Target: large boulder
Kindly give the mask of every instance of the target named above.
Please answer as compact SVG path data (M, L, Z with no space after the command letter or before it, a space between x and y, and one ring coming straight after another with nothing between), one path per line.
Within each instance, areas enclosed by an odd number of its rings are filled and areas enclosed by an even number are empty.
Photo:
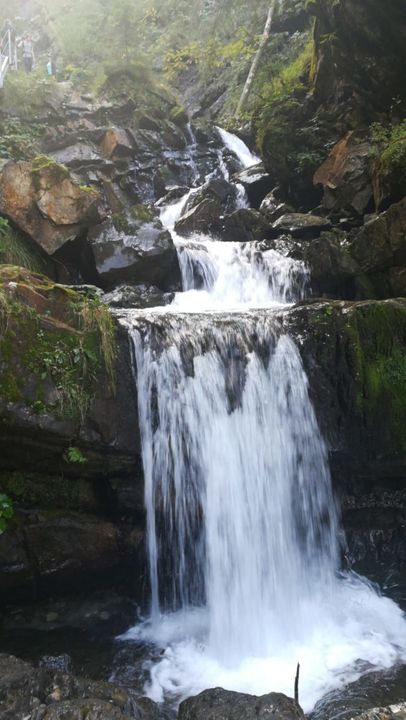
M400 202L393 205L385 212L367 222L355 236L350 244L350 251L364 273L370 278L378 297L401 296L406 295L406 197Z
M7 163L0 175L0 212L11 220L17 228L28 235L49 255L53 255L69 241L74 239L88 227L103 220L106 213L101 205L99 193L94 189L78 185L72 178L68 170L50 158L40 157L31 162Z
M220 202L213 198L205 198L184 213L175 225L175 230L179 235L186 236L196 233L217 233L221 228L222 207Z
M108 305L113 308L127 308L142 309L168 305L173 299L174 293L164 293L155 286L146 284L139 284L133 286L125 285L121 285L111 292L104 295L103 300Z
M127 133L123 128L111 127L106 132L103 139L101 147L103 153L107 158L116 157L131 157L134 153L133 145Z
M260 240L268 236L269 230L269 225L262 214L256 210L248 208L243 208L225 216L220 232L218 234L223 241L240 242L250 242Z
M51 153L52 158L58 163L70 168L97 167L102 168L106 165L106 161L102 158L95 148L88 142L78 142Z
M2 654L0 658L0 715L3 720L15 720L25 718L33 720L85 720L120 720L135 718L142 720L158 720L162 716L157 705L145 698L135 699L131 693L113 684L76 677L57 670L43 667L35 668L30 664L15 657Z
M293 207L278 199L275 189L266 195L260 206L260 211L270 223L274 222L283 215L284 215L296 212Z
M180 271L176 249L170 234L163 227L155 212L143 206L135 206L130 212L115 216L90 230L88 237L99 282L108 289L118 284L128 283L133 284L146 282L155 285L163 291L180 289Z
M328 229L331 225L330 221L326 218L311 214L293 213L289 213L281 216L273 223L272 230L274 235L279 235L289 233L294 237L311 238L318 237L322 231Z
M178 714L178 720L264 720L270 718L274 720L304 720L304 713L298 704L292 699L280 693L272 693L259 697L252 695L229 691L219 688L207 690L196 696L189 698L181 703Z
M262 163L261 163L242 171L234 176L234 181L242 185L246 191L250 203L252 207L259 209L262 202L265 197L275 186L275 179L267 173Z
M324 207L332 212L348 211L360 215L364 214L373 208L373 195L371 171L372 161L374 157L374 150L369 140L362 134L350 130L339 142L335 144L325 162L315 172L313 181L315 185L321 185L324 191L323 202Z
M237 186L221 178L211 180L192 192L187 200L182 217L177 224L181 234L197 231L206 232L212 232L220 226L220 219L224 214L229 213L237 209L239 200L238 197L238 191Z

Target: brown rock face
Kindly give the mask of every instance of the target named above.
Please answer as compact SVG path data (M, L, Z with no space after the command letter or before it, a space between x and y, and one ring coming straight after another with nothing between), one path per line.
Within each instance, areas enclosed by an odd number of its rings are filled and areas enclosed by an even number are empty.
M133 147L125 130L121 128L113 127L107 130L104 137L101 148L103 153L106 157L110 158L114 155L124 156L133 154Z
M48 255L52 255L68 241L78 236L82 230L90 225L101 221L106 215L101 207L99 194L92 189L81 187L73 181L67 169L50 160L40 166L33 162L8 163L0 175L0 213L4 214L22 231L30 236Z
M371 162L371 145L351 130L334 146L325 162L319 167L314 176L314 184L323 186L324 192L323 205L331 211L342 209L354 211L361 215L366 212L371 203L373 193L370 170Z

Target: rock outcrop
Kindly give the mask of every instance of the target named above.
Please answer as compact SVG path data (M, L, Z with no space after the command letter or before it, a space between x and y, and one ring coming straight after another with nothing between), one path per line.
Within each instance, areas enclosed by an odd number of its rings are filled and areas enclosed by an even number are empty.
M171 236L151 209L144 206L135 206L127 213L122 213L103 223L92 228L88 237L98 281L103 288L110 289L120 283L130 283L135 284L145 282L156 285L163 291L180 290L180 271L176 249Z
M12 656L0 655L0 715L5 720L15 720L19 718L29 717L33 720L63 720L67 718L76 718L80 720L121 720L138 718L144 720L158 720L162 716L157 705L145 698L137 699L129 692L110 683L93 681L43 667L37 668Z
M379 301L367 301L355 303L327 302L299 306L291 311L286 320L289 329L297 338L309 379L311 393L323 435L328 443L334 484L343 508L343 522L348 538L347 559L357 570L378 582L390 581L405 585L405 537L406 449L404 429L406 418L406 299Z
M106 214L101 204L99 193L90 187L84 187L75 182L66 168L46 157L40 157L32 162L7 163L0 175L0 212L11 220L17 228L31 237L48 255L52 255L69 241L74 239L91 225L102 221Z
M46 595L53 592L108 583L122 571L131 555L133 559L143 535L135 530L143 511L136 401L126 336L121 339L107 308L100 301L22 269L2 266L0 277L0 490L13 498L15 511L5 533L0 535L0 578L2 602ZM126 516L133 517L128 528L116 521Z
M259 697L225 690L221 688L216 688L211 690L207 690L196 696L183 701L179 707L178 720L221 720L225 718L229 720L263 720L270 717L276 720L304 720L304 713L298 704L292 699L280 693L272 693Z

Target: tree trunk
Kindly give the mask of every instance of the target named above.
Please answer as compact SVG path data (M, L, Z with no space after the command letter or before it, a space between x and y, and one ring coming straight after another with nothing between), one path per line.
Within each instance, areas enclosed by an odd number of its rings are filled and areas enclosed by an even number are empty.
M257 51L254 58L242 93L235 113L235 118L239 118L249 96L263 52L269 39L271 29L277 0L272 0L271 5L269 9L263 34Z

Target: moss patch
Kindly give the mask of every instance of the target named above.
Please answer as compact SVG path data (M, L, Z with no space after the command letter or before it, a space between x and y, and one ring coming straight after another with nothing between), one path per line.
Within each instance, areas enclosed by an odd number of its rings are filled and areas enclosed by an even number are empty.
M400 451L406 451L406 437L405 432L406 418L406 307L404 303L388 302L359 304L349 316L343 328L343 335L352 375L356 385L356 401L358 415L367 428L383 434L385 447Z
M6 401L28 405L36 413L50 412L62 417L73 417L79 424L83 422L91 401L103 376L114 383L115 337L113 320L107 308L99 300L87 298L71 289L54 283L43 276L9 266L2 266L0 270L0 396Z
M35 507L52 510L56 509L81 510L94 509L96 501L91 482L73 478L68 478L61 474L53 477L36 473L14 472L0 472L0 491L6 493L12 500L17 508L26 508L31 509Z

